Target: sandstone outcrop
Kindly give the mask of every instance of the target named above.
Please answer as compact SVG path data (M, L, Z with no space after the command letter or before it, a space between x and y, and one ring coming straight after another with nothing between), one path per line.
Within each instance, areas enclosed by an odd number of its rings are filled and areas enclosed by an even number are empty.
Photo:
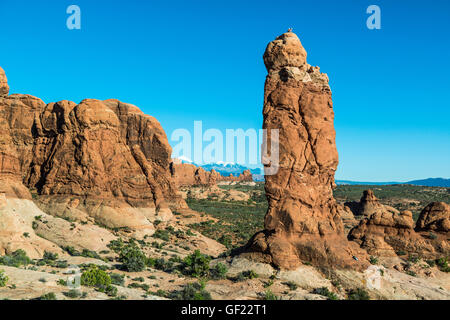
M426 258L437 258L441 256L450 254L450 247L447 234L442 226L446 224L445 219L450 217L450 211L445 211L446 204L438 203L432 203L424 209L415 227L411 211L405 211L400 213L389 210L383 210L383 206L370 216L360 221L359 225L352 229L348 236L349 240L355 241L371 255L382 256L395 256L400 253L420 256ZM445 231L442 233L437 233L430 237L430 231Z
M266 175L265 189L269 207L265 219L265 230L255 235L244 250L246 255L256 259L261 259L283 269L294 269L304 261L319 266L364 269L367 265L366 253L346 239L338 207L333 197L332 191L335 186L334 176L338 163L338 156L335 141L334 117L331 94L327 75L320 72L319 68L308 65L306 61L306 53L298 37L293 32L286 32L267 45L264 55L264 60L268 73L265 84L263 129L267 129L270 142L272 129L279 130L279 163L266 164L266 173L269 165L278 169L275 174Z
M0 76L0 192L9 198L30 199L30 195L27 188L37 195L36 202L40 208L53 215L80 221L91 220L111 228L129 227L147 234L153 232L152 220L168 220L172 215L169 207L186 206L178 193L170 170L171 149L164 131L156 119L143 113L135 106L115 100L101 100L87 99L78 104L68 101L46 104L40 99L27 95L15 94L7 96L8 91L3 69Z
M379 213L384 212L390 212L394 213L399 214L399 211L393 207L381 204L379 200L375 195L373 191L369 189L364 191L362 196L360 202L351 202L344 204L350 208L355 216L364 216L369 217L373 214L379 212Z
M7 78L3 69L0 66L0 96L7 96L9 92L9 87L7 82Z
M231 173L230 176L223 176L218 172L213 169L211 171L207 171L200 167L198 167L192 164L184 163L176 163L176 161L173 161L170 166L172 175L174 179L177 186L211 186L215 185L219 182L229 181L232 182L249 182L253 181L252 175L250 170L246 170L239 175L240 176L235 176Z
M450 233L450 205L443 202L433 202L425 207L421 213L416 224L415 231L433 231L441 233Z

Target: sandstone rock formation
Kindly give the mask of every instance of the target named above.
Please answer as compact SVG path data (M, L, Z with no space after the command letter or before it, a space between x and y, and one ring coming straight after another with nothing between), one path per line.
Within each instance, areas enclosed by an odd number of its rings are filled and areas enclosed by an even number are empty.
M31 199L27 187L38 196L37 204L45 211L54 215L81 221L91 220L111 228L129 227L146 234L153 232L152 220L170 220L171 214L170 206L185 206L184 202L177 194L175 184L170 172L170 163L171 149L164 131L156 119L143 113L135 106L115 100L102 101L90 99L84 100L79 104L69 101L46 104L41 100L32 96L15 94L8 96L6 78L2 70L0 74L1 93L0 98L0 191L8 198Z
M435 231L441 233L450 233L450 205L443 202L433 202L425 207L421 213L416 224L415 231Z
M306 61L306 53L298 37L293 32L286 32L267 45L264 55L264 60L268 73L265 84L264 107L263 113L264 119L263 128L268 130L269 142L272 130L279 129L279 164L271 163L267 164L278 169L275 174L266 176L265 188L269 206L265 219L265 230L255 235L249 243L244 254L256 258L262 259L284 269L294 269L304 261L315 265L361 269L367 266L365 253L347 240L344 234L344 229L337 205L333 197L332 190L335 186L334 176L338 163L338 155L335 142L334 117L331 94L327 75L320 72L319 68L308 65Z
M450 246L448 242L448 235L445 226L450 216L450 211L445 203L432 203L423 210L415 227L411 211L405 211L400 213L386 209L381 205L376 212L364 219L354 228L349 232L348 239L356 242L370 254L378 256L395 256L401 252L405 254L418 255L425 258L437 258L441 256L450 254ZM430 237L430 231L443 231L437 233Z
M7 78L3 69L0 66L0 96L7 96L9 92L9 87L7 82Z
M176 161L173 161L170 166L172 175L174 179L177 186L199 186L197 185L211 186L215 185L219 182L227 181L234 182L249 182L253 181L252 175L250 170L246 170L238 176L234 176L231 173L230 176L223 176L218 172L213 169L211 171L207 171L200 167L198 167L192 164L182 163L176 163Z
M351 202L344 204L350 208L355 216L364 216L369 217L373 214L379 212L390 212L394 213L399 214L398 210L392 207L385 205L381 204L375 195L373 191L369 189L364 191L362 196L360 202Z

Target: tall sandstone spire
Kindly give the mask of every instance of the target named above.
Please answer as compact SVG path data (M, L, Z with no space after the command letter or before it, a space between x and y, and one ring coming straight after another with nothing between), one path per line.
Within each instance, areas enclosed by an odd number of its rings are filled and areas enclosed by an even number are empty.
M319 68L308 65L306 61L307 54L296 34L288 31L269 43L263 57L268 73L265 84L263 121L263 129L267 129L269 138L273 129L279 129L279 164L271 163L271 170L276 169L270 176L266 166L266 177L265 188L268 201L268 209L265 219L265 230L255 235L245 249L244 255L263 260L283 269L293 269L305 262L320 266L328 266L361 269L366 266L366 254L346 239L338 205L334 200L332 191L335 186L334 176L338 163L338 155L335 140L334 117L331 94L327 75L320 72Z

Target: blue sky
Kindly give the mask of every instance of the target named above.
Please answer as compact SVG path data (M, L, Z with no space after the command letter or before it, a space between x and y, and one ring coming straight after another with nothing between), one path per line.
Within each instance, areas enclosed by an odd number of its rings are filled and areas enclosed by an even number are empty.
M450 177L450 49L450 2L446 0L420 1L393 0L293 1L167 1L46 0L42 1L0 0L0 28L2 35L0 50L0 64L6 71L12 92L33 94L48 103L65 99L78 102L85 98L116 98L136 105L159 120L169 136L177 128L193 129L194 120L202 120L204 129L260 128L262 124L263 89L266 72L262 59L266 44L292 26L308 52L308 62L329 75L333 96L338 150L341 159L336 178L366 181L402 181L430 177ZM79 5L82 13L82 30L67 30L66 25L66 8L72 4ZM381 7L382 30L369 30L366 26L366 9L371 3Z

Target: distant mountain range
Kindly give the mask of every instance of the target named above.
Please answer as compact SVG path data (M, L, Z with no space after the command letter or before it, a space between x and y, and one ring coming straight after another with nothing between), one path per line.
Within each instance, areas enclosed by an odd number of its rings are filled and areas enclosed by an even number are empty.
M440 187L450 187L450 179L440 178L427 178L429 179L415 180L407 182L363 182L359 181L341 180L336 180L337 185L389 185L404 184L421 186Z
M213 169L218 172L223 176L229 176L231 173L235 176L239 176L243 171L248 170L252 173L254 181L264 181L264 177L262 168L251 168L241 165L235 163L218 161L220 162L201 165L197 165L188 158L181 157L177 158L183 162L181 163L189 163L201 167L207 171L211 171ZM427 179L418 180L414 180L407 182L397 182L393 181L383 182L367 182L347 180L336 180L336 184L341 185L397 185L404 184L421 186L440 187L450 187L450 179L440 178L429 178Z
M260 176L262 172L261 168L251 168L238 164L230 162L224 162L220 161L216 163L212 163L201 165L195 163L189 159L185 157L179 157L178 159L183 163L193 164L204 169L204 170L209 171L214 170L218 172L223 176L230 176L231 173L234 176L238 176L246 170L250 170L253 175Z

